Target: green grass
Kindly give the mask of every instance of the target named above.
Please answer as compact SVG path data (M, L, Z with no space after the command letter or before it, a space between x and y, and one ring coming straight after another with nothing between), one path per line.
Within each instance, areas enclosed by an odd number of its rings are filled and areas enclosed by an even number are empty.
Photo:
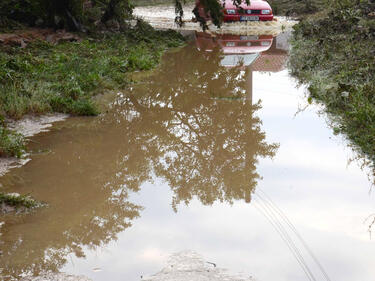
M15 132L10 130L7 128L3 118L0 115L0 157L21 157L25 149L25 142L23 136Z
M11 47L0 47L0 114L12 118L17 119L28 113L39 114L47 112L59 112L77 115L98 115L98 108L92 100L92 96L109 90L124 87L128 82L126 73L139 70L150 70L158 65L161 55L167 48L179 46L183 43L183 38L176 33L156 31L142 23L136 28L125 34L109 34L103 39L85 38L80 42L68 42L54 46L45 42L34 42L24 49Z
M75 115L93 116L99 113L98 107L93 100L93 96L112 90L124 87L130 82L126 75L130 72L154 69L159 64L162 53L169 48L180 46L184 43L184 37L173 31L157 31L144 22L139 21L137 26L123 33L106 33L100 37L93 37L84 36L80 42L66 42L55 46L43 41L33 42L23 49L18 47L0 45L0 118L18 119L27 114L41 114L51 112L57 112ZM0 156L20 156L24 148L24 142L21 136L7 129L4 122L0 122Z
M329 117L335 134L342 134L347 138L358 153L369 161L370 167L375 168L375 36L375 17L371 16L375 9L375 4L350 5L341 9L335 9L323 16L304 20L295 27L294 38L292 44L292 49L289 63L292 75L296 77L300 82L309 85L309 102L315 102L323 105Z

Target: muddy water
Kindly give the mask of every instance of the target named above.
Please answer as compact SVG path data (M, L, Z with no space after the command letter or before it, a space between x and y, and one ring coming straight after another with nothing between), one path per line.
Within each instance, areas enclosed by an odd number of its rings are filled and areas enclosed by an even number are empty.
M318 108L310 107L296 115L297 110L305 105L304 88L297 88L284 66L287 46L285 37L254 36L240 37L222 36L212 37L196 33L196 40L181 50L169 53L157 72L137 77L140 83L106 99L107 107L99 118L72 118L55 126L50 132L35 137L30 145L33 160L21 168L13 170L0 180L4 190L11 192L30 193L37 199L48 202L49 207L29 215L7 216L0 219L5 222L0 229L0 266L4 280L16 280L26 275L54 271L87 276L95 280L139 280L160 270L170 254L185 250L195 250L220 267L260 281L323 280L372 281L375 274L375 245L369 234L367 217L374 212L374 196L369 193L370 184L365 174L356 164L346 165L351 155L344 142L331 134L323 117L317 114Z

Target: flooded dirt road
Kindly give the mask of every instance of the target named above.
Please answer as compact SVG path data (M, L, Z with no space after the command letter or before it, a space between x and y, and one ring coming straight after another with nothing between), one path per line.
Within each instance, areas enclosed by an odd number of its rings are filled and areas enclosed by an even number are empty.
M93 280L167 280L151 276L164 268L169 255L186 250L198 251L213 266L229 269L228 276L239 273L248 280L271 281L311 280L372 281L375 274L375 245L369 234L366 219L374 210L374 199L366 173L355 164L346 165L351 154L342 141L332 135L323 118L317 114L318 108L310 107L296 115L297 110L306 104L303 88L297 88L284 66L288 48L285 33L278 37L254 35L248 36L218 35L214 37L203 33L194 33L195 40L182 49L168 53L157 71L137 77L139 83L120 93L106 96L102 104L107 104L103 114L97 118L71 118L55 125L50 132L37 135L30 144L32 161L0 178L1 187L7 192L30 193L33 197L48 203L50 207L25 215L8 215L0 218L0 273L5 280L19 280L23 276L55 271L87 276Z
M176 16L175 10L175 6L171 5L144 6L134 8L134 15L146 21L155 28L164 29L172 29L182 31L189 31L194 30L199 32L203 29L198 23L191 21L195 17L192 12L194 8L194 4L186 4L184 7L183 26L178 26L174 20ZM285 17L277 16L273 21L267 22L254 21L231 23L223 23L221 27L218 28L210 22L208 24L210 31L221 34L228 34L226 33L242 35L263 35L267 34L276 36L280 32L292 27L297 22Z

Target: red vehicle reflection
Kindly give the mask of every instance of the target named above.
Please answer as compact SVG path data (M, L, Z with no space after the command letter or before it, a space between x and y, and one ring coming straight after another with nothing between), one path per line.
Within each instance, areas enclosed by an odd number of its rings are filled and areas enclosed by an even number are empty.
M235 35L225 34L212 36L211 34L203 32L196 32L196 44L198 49L204 51L213 51L214 49L219 47L223 51L224 56L221 62L221 65L230 67L238 65L240 62L245 66L249 66L258 58L260 53L266 51L271 48L273 41L273 35Z
M197 49L203 52L217 52L220 57L219 64L226 69L233 69L238 68L244 71L246 82L246 98L252 101L253 83L253 72L261 71L272 72L278 72L284 70L287 57L288 49L287 39L287 34L282 34L275 38L271 35L239 35L219 34L213 35L203 32L196 32L196 36L195 40ZM231 95L229 98L234 99Z

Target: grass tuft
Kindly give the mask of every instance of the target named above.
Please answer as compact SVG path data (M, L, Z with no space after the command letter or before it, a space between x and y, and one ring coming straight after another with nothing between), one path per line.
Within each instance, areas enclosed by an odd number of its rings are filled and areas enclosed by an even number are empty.
M0 116L0 157L16 157L20 158L23 154L25 150L25 141L22 135L8 129L5 124L3 117Z
M23 207L29 209L40 207L45 205L41 203L36 201L29 196L27 195L12 194L8 194L1 192L0 193L0 204L4 204L8 206L18 208Z

